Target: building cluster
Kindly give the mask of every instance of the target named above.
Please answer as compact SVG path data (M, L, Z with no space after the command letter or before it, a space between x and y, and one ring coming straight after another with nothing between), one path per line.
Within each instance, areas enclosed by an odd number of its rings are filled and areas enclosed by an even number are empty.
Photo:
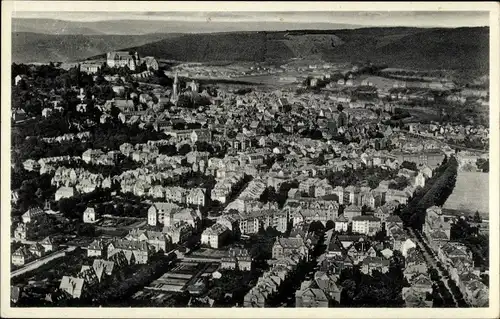
M302 281L294 293L296 307L330 307L341 303L343 288L339 279L342 270L358 267L363 275L387 274L396 250L404 257L403 274L409 284L402 289L401 295L407 307L432 307L433 283L426 258L418 248L416 239L403 225L397 211L431 180L436 169L447 156L456 156L460 169L487 160L487 156L457 151L449 143L474 137L484 142L488 139L488 130L482 126L448 124L392 123L400 108L411 102L435 103L434 91L452 89L451 83L431 80L427 84L393 81L391 85L381 85L376 77L356 75L357 70L331 75L332 64L272 67L257 64L247 69L224 66L209 67L194 63L180 65L165 74L174 76L172 88L146 83L160 67L155 57L140 57L138 52L108 52L105 64L86 62L79 65L81 71L97 76L103 68L129 68L139 87L132 86L123 75L107 75L103 78L111 84L112 95L101 100L87 96L84 88L72 87L80 99L76 111L87 114L92 104L103 113L91 126L117 122L164 135L161 139L138 144L124 143L116 150L90 148L78 156L65 156L26 160L22 164L25 170L51 175L51 184L57 188L53 198L57 201L100 190L109 195L106 204L94 199L84 211L81 222L100 230L112 229L101 225L112 217L121 223L126 217L100 215L102 204L116 205L125 200L148 205L147 216L134 217L134 226L117 226L115 230L128 230L119 237L95 235L87 249L87 257L93 258L91 263L83 264L80 273L64 275L58 288L72 298L86 298L111 281L122 280L123 271L132 265L148 265L156 254L175 252L184 261L170 273L179 284L162 284L169 281L167 273L152 284L153 290L190 291L197 295L224 270L252 271L253 256L241 243L272 228L278 235L273 243L268 266L243 298L243 307L271 307L294 281ZM438 206L426 209L423 234L469 304L483 307L488 301L488 287L483 284L467 247L451 240L451 221ZM33 208L27 211L12 232L15 240L35 242L16 249L12 255L12 265L20 266L57 250L49 233L51 228L43 209ZM284 83L306 80L308 87L323 87L320 94L301 85L278 90L270 88L235 89L203 87L195 80L186 83L186 77L225 77L263 75L278 75ZM348 181L332 178L338 172L366 173L368 169L390 173L391 177L372 184L368 180ZM82 127L81 132L40 138L44 143L82 143L97 137ZM319 223L328 229L325 238L326 251L318 258L310 259L321 240L308 226ZM60 96L52 96L45 105L41 115L47 119L62 110ZM114 169L122 163L128 165L114 175L93 174L93 168ZM206 251L218 256L200 266L195 252ZM305 278L297 278L297 274L312 263L317 268ZM308 79L280 74L291 70L309 73ZM26 111L12 110L15 122L27 120ZM481 99L487 98L483 93L470 90L461 93ZM462 95L455 97L451 94L447 99L464 104ZM183 273L188 268L197 274L191 277ZM25 79L15 78L15 86ZM70 127L81 127L69 120Z
M83 142L87 141L91 136L91 132L85 131L87 132L81 132L74 134L75 133L70 133L64 134L60 136L54 137L50 137L42 138L41 140L47 143L52 144L58 143L69 142L77 140Z
M17 225L14 231L13 237L18 240L30 240L35 239L44 235L50 230L50 221L46 213L41 208L37 207L32 207L27 210L22 216L22 220Z
M59 166L55 171L50 183L58 188L55 194L55 201L58 201L64 198L70 198L78 194L90 193L94 191L98 188L111 188L111 182L109 178L104 178L101 173L95 174L90 172L85 169L77 167L78 168L67 168L63 166Z
M88 248L92 251L87 254L92 257L101 257L91 259L91 264L83 264L80 271L74 275L64 275L61 279L58 292L61 294L56 298L81 299L90 298L99 291L99 289L116 280L120 280L124 278L124 271L134 263L141 263L141 260L136 260L134 256L142 257L150 253L143 251L148 250L133 242L114 241L108 244L101 242L93 242ZM106 252L106 245L108 248Z
M46 213L38 207L34 207L27 210L22 216L22 221L16 224L13 234L13 240L21 244L16 250L12 252L11 259L13 265L18 266L22 266L29 262L30 262L51 253L57 249L57 245L51 236L52 228L51 222Z
M158 62L154 57L150 56L144 57L140 57L137 52L133 53L126 51L115 51L113 52L108 52L106 55L106 61L105 63L108 67L113 68L118 67L116 68L128 67L129 70L133 71L137 70L140 66L144 64L146 66L146 70L158 70L159 66ZM96 74L102 69L104 64L97 62L92 61L88 62L80 63L79 66L80 71L85 73L92 74Z
M262 276L258 278L257 284L244 296L244 307L255 307L262 308L269 304L270 300L280 293L285 285L285 282L294 281L294 270L302 264L307 261L309 254L309 250L301 237L293 238L277 237L272 249L272 258L268 261L271 266L269 270L265 271Z
M488 303L488 287L481 281L480 274L474 265L472 254L469 248L463 244L457 242L451 241L451 230L452 220L442 212L440 207L434 206L427 209L426 214L425 223L423 226L423 233L426 237L429 243L431 248L439 258L441 262L448 271L452 279L459 288L463 295L465 300L471 305L481 307Z
M460 141L462 141L469 137L476 139L485 140L489 139L489 134L488 129L480 125L454 125L449 123L443 124L439 124L437 123L433 124L411 123L409 126L409 132L415 134L429 137L433 137L439 139L450 139Z
M448 271L452 280L454 281L464 297L464 300L469 304L475 307L487 307L489 303L489 288L481 280L479 271L474 268L474 263L472 253L468 247L460 243L450 241L439 247L437 254L442 263Z

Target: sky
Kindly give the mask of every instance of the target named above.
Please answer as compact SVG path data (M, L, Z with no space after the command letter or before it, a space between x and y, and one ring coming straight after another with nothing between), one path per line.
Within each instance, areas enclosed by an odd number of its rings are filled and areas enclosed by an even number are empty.
M489 26L489 12L485 11L408 11L404 12L400 11L360 12L345 11L285 12L251 12L247 11L233 12L226 11L200 12L112 12L25 12L14 11L13 18L43 18L87 22L113 20L149 20L194 22L198 21L227 22L264 22L329 23L350 24L372 26L398 26L421 27L450 27Z

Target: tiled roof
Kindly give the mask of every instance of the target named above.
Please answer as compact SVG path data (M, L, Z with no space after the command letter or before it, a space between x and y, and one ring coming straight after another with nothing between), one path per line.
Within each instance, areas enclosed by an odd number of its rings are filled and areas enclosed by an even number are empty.
M361 216L354 216L352 220L355 221L367 221L380 222L380 219L377 217L370 215L363 215Z
M299 248L303 246L304 246L304 242L302 238L286 238L282 237L277 239L277 243L278 243L285 248Z

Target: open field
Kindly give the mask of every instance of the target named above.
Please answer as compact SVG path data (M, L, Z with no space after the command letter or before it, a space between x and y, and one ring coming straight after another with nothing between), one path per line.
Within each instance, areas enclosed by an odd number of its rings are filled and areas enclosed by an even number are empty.
M489 215L489 174L480 172L458 172L456 184L452 194L450 196L442 208L463 212L463 215L467 215L474 214L477 210L483 218L488 219Z

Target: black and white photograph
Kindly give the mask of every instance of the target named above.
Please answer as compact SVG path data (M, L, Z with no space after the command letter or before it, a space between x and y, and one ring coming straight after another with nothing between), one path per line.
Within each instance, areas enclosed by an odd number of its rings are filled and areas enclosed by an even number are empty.
M31 316L64 316L57 308L70 309L72 318L85 315L84 309L99 309L95 315L103 318L108 308L151 308L171 318L176 316L166 308L197 309L199 317L215 308L227 315L265 316L267 310L252 311L237 308L270 308L288 315L306 314L300 308L333 308L307 310L308 316L330 316L341 309L346 317L367 308L407 311L452 311L457 308L468 317L485 316L489 308L498 311L498 70L493 71L492 44L497 49L499 25L491 25L498 3L480 3L464 8L455 3L412 9L404 4L377 10L377 3L340 6L310 3L311 8L278 3L249 2L239 11L235 2L181 6L143 2L103 2L103 6L68 2L22 1L11 4L7 47L2 47L2 105L2 307L2 317L25 310ZM124 310L124 316L138 316L142 310Z

